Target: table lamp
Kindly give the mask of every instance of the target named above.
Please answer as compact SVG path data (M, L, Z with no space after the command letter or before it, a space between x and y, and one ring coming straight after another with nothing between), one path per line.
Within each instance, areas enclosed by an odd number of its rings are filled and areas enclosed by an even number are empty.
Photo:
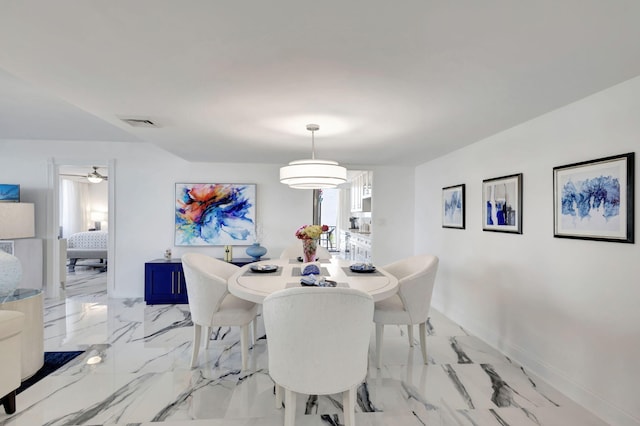
M34 203L0 202L0 239L7 239L28 238L36 236L35 235ZM19 285L22 278L22 267L18 258L10 254L0 250L0 294L4 294L11 293Z

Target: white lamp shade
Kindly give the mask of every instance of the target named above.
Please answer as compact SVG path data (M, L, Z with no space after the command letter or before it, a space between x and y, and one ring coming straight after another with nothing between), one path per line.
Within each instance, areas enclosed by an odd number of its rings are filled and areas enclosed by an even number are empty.
M35 236L35 228L34 207L34 203L0 203L0 239L30 238Z
M34 207L34 203L0 203L0 239L30 238L35 236L35 228ZM22 276L22 270L20 262L16 257L4 252L0 252L0 293L5 294L11 292L20 284Z
M296 189L317 189L334 188L347 181L347 173L346 168L339 166L337 162L328 160L308 159L290 162L288 166L280 167L280 182Z
M106 213L104 212L96 211L92 211L90 214L90 220L95 222L98 221L105 221L106 219Z

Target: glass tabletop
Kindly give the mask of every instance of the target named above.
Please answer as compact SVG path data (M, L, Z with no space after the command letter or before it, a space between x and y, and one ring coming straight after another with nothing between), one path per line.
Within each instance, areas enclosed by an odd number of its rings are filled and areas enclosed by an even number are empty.
M42 290L38 289L17 288L9 293L0 294L0 304L14 301L21 300L36 296L42 293Z

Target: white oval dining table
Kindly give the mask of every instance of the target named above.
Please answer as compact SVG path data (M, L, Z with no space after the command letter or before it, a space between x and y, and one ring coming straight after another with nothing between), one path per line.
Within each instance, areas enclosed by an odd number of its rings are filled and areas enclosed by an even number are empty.
M260 303L271 293L287 288L300 286L300 271L306 265L295 259L278 259L252 263L242 267L228 279L228 288L231 294L251 302ZM348 287L363 291L371 295L376 302L394 295L398 288L398 280L382 268L376 267L376 271L372 273L359 273L350 271L349 267L356 262L333 258L334 259L315 262L321 269L321 275L327 279L336 281L339 287ZM250 269L252 265L274 265L279 268L274 272L254 272Z

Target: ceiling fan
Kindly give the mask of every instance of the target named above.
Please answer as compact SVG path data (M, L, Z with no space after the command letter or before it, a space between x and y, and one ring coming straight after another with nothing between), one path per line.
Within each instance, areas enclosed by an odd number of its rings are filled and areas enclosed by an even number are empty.
M109 177L98 172L99 167L97 166L92 166L93 170L89 173L85 175L83 174L64 174L62 173L59 175L64 176L82 177L86 178L89 182L94 183L99 183L103 181L107 181Z

